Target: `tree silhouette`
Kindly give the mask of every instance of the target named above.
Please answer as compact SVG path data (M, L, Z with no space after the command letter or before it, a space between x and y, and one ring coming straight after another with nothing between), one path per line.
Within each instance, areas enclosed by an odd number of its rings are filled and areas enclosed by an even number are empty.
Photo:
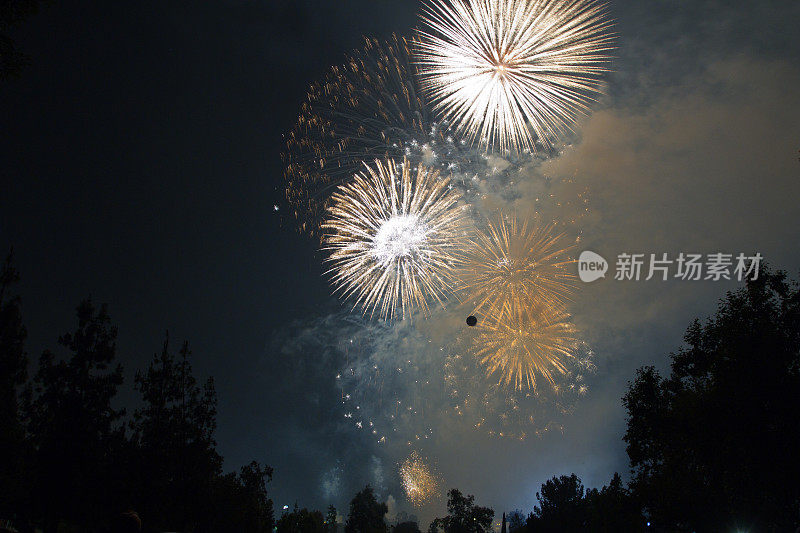
M16 75L28 64L28 58L18 50L14 41L8 34L23 21L38 11L39 6L42 2L38 0L0 0L0 81Z
M536 494L538 504L535 508L529 521L529 530L534 531L551 532L564 531L568 532L582 530L587 524L587 510L584 498L585 490L581 481L574 473L569 476L554 477L544 483Z
M652 367L641 367L623 400L629 418L624 438L634 474L632 486L658 527L710 530L728 529L744 524L760 530L788 531L797 527L800 504L800 453L800 355L800 299L797 284L786 280L786 274L763 269L758 279L725 296L715 316L703 324L696 320L687 330L684 347L671 355L671 376L664 378Z
M641 531L646 522L642 516L641 509L625 487L619 474L615 472L610 483L600 489L589 489L586 493L588 527L593 531L610 533L620 531Z
M0 449L3 455L0 464L0 516L9 517L20 511L25 501L26 490L19 490L25 486L26 475L24 465L27 461L24 439L24 428L20 419L19 404L19 393L27 378L27 355L24 348L27 332L22 322L21 301L20 297L12 292L13 287L19 280L19 274L13 266L13 250L8 255L0 270Z
M272 468L254 461L240 469L239 474L231 473L213 479L212 488L211 512L207 522L197 529L206 531L237 531L263 533L271 532L275 524L272 500L268 497L267 486L272 477Z
M392 529L392 533L421 533L417 522L413 521L404 521L396 524Z
M521 510L517 509L508 514L508 531L511 533L518 532L524 530L526 523L526 519L524 515Z
M490 508L475 506L473 495L464 496L459 490L454 488L448 491L448 515L443 518L435 518L429 526L429 533L436 533L440 531L447 533L485 533L491 531L494 511Z
M122 382L122 367L115 363L117 330L111 323L105 304L98 308L87 298L77 308L77 328L57 339L63 353L43 352L32 380L27 380L26 332L22 319L20 299L12 290L19 278L10 254L0 268L0 451L0 518L11 518L18 529L28 532L34 525L47 531L119 531L130 526L138 529L142 517L143 531L157 531L164 527L198 532L227 531L267 533L274 527L273 506L267 492L273 469L254 461L234 473L221 475L222 458L215 449L216 395L212 378L199 386L191 370L189 344L184 342L177 356L171 354L168 337L145 371L136 373L134 387L142 396L142 403L128 422L132 434L125 434L124 410L111 405Z
M619 474L615 473L609 485L602 488L585 490L581 480L574 473L569 476L554 477L543 484L536 496L539 503L526 521L526 530L532 532L568 532L583 531L610 532L642 530L644 523L639 508L625 487Z
M290 513L285 514L277 521L277 533L325 533L326 529L325 520L321 512L316 510L310 512L307 508L299 509L295 506L294 510Z
M389 531L383 516L388 512L388 506L384 503L378 502L370 485L367 485L364 489L357 493L351 501L350 504L349 514L345 526L346 533L381 533Z
M243 530L247 531L262 532L271 531L274 521L273 504L267 493L267 484L272 478L273 469L267 465L263 466L253 460L249 465L242 467L239 472L240 500L245 504L245 508L241 515L244 519L245 526Z
M117 482L114 472L117 467L114 451L119 449L124 434L118 424L125 411L112 408L111 401L122 381L122 367L114 364L117 330L111 325L105 304L98 309L87 298L77 308L77 330L59 337L59 344L68 351L68 357L58 360L53 352L46 351L42 354L34 380L34 394L28 407L32 442L35 448L36 462L34 499L37 513L45 519L45 530L54 530L60 518L93 530L103 521Z
M337 519L338 517L336 507L329 504L325 520L326 530L330 533L336 533L337 529Z
M214 432L216 427L216 394L211 377L201 388L194 378L189 360L190 352L188 342L184 342L177 357L170 353L168 333L160 354L155 356L145 372L136 372L134 388L141 393L144 406L136 411L131 425L139 452L139 479L136 485L142 498L139 503L146 515L158 517L160 527L168 529L188 529L213 519L209 512L213 508L212 482L221 472L222 457L215 450ZM261 472L243 469L241 474L242 488L260 491Z

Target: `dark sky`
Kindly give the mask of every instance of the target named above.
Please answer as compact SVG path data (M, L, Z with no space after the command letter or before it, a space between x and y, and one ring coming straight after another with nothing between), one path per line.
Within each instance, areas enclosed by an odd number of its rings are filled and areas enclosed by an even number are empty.
M167 327L174 337L191 339L197 372L215 375L220 396L219 441L229 464L236 465L262 452L254 448L252 412L261 412L258 384L248 381L253 363L262 355L271 331L326 302L328 292L313 242L284 227L271 207L283 199L281 152L283 132L291 127L309 83L360 43L362 34L381 35L409 28L416 20L413 6L379 1L322 3L269 0L264 2L190 3L141 2L121 4L62 2L45 8L15 34L32 63L19 80L0 86L3 111L0 157L4 184L0 202L0 245L14 245L21 272L31 354L37 354L71 326L74 306L86 294L108 305L120 329L120 358L130 368L141 367L157 348Z
M292 126L308 85L359 45L363 35L407 34L416 23L416 1L283 1L58 3L45 7L14 33L19 46L32 60L19 79L0 84L0 250L14 246L33 358L73 326L73 308L87 295L107 304L119 330L119 357L130 374L147 363L168 328L173 338L191 340L196 374L215 376L219 397L219 448L230 470L254 458L275 466L275 502L317 506L347 501L350 485L333 497L319 491L326 474L362 459L364 472L377 460L390 478L391 460L373 456L362 440L330 442L322 427L331 411L315 402L314 370L294 368L281 349L293 329L339 309L324 278L316 242L298 235L272 204L283 206L282 135ZM610 255L635 247L642 251L761 251L775 266L797 272L800 262L796 246L800 106L796 2L659 1L611 2L620 47L607 93L572 152L551 164L550 174L578 172L593 189L599 213L588 228L589 244ZM614 470L626 471L619 398L637 365L663 362L692 316L709 314L728 286L703 284L701 290L672 285L606 286L590 291L587 300L602 303L576 312L599 356L596 391L585 410L576 414L577 433L524 445L498 445L477 438L453 455L476 464L473 477L450 473L453 457L440 459L444 475L491 505L531 509L534 491L547 476L575 470L589 484L603 484ZM475 457L497 456L483 465Z

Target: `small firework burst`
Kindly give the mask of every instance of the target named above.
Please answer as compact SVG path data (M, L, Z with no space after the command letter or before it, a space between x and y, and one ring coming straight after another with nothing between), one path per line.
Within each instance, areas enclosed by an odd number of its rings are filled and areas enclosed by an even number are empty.
M399 467L399 472L406 495L413 506L419 507L430 501L437 496L440 490L440 483L436 474L416 451L412 452Z
M427 0L422 18L425 29L420 31L416 45L420 66L421 86L431 99L435 110L452 123L457 132L485 147L507 150L534 150L537 141L548 147L559 136L571 130L579 115L586 113L591 102L600 91L600 75L606 71L612 44L605 4L595 0Z
M343 297L354 297L356 306L361 306L365 314L378 315L385 319L409 317L417 309L429 315L429 301L435 301L442 305L453 287L458 255L456 251L462 247L465 240L465 213L459 203L461 196L457 191L449 188L449 180L421 165L413 171L407 161L397 165L392 159L385 162L376 160L374 166L366 166L364 171L356 175L351 183L342 186L333 194L327 220L323 225L324 248L330 252L331 273L334 284Z

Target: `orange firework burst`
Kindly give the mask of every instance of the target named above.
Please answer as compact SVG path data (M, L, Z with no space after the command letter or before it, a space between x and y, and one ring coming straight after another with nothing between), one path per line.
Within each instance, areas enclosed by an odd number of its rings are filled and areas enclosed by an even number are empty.
M529 225L527 220L520 224L515 216L505 221L501 215L497 222L489 222L486 231L480 232L471 241L466 254L465 266L461 275L461 291L463 300L474 306L474 312L499 317L505 307L528 309L558 310L563 308L576 286L577 278L571 268L575 262L569 255L576 245L565 234L556 232L554 225Z
M518 305L514 306L506 304L499 314L488 317L474 341L473 353L485 367L488 376L498 374L500 383L520 390L527 388L538 394L539 390L539 378L543 378L552 387L556 387L556 377L567 373L570 360L574 358L574 354L579 344L574 326L569 322L569 315L563 311L539 306L529 309Z

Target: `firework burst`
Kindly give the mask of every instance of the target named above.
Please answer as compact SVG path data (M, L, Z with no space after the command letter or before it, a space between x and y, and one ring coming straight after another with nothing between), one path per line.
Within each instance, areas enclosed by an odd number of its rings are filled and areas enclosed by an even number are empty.
M474 341L473 350L475 356L485 368L488 376L498 375L500 384L519 390L530 389L535 394L539 393L539 378L543 378L551 387L557 387L557 377L566 375L579 343L575 336L575 329L564 311L540 307L528 309L521 305L513 306L506 304L499 314L488 318Z
M473 313L499 315L506 306L512 307L555 309L562 308L575 288L577 280L571 268L575 262L569 255L576 245L562 232L557 232L553 224L548 225L531 223L526 219L520 224L516 216L505 218L501 216L495 222L489 221L486 230L477 233L475 238L471 239L465 255L466 259L460 276L462 299L475 307Z
M378 315L385 319L410 316L417 309L429 315L429 299L442 305L453 287L455 270L458 262L456 251L462 247L465 239L465 214L459 203L461 196L457 191L449 188L449 180L421 165L413 171L407 161L397 165L392 159L384 163L376 160L374 166L365 166L365 170L355 176L352 182L342 186L333 194L328 218L324 225L323 247L330 252L332 282L343 297L354 297L356 306L361 306L365 314Z
M386 43L367 38L363 48L355 52L344 65L332 67L322 80L311 85L296 125L288 134L284 160L286 164L286 193L289 203L304 229L316 233L326 210L331 193L343 180L347 180L360 169L362 162L385 157L404 157L398 145L424 135L430 126L427 109L419 96L409 60L408 46L405 40L395 36Z
M433 499L439 493L440 487L440 483L435 472L431 469L417 452L413 451L404 461L399 468L399 472L406 495L412 506L419 507Z
M549 146L560 136L571 131L579 116L588 112L589 105L600 91L600 75L606 71L612 44L605 4L595 0L427 0L422 17L425 28L419 32L417 45L422 89L430 98L436 111L452 123L456 131L483 146L507 151L535 150L535 142Z

